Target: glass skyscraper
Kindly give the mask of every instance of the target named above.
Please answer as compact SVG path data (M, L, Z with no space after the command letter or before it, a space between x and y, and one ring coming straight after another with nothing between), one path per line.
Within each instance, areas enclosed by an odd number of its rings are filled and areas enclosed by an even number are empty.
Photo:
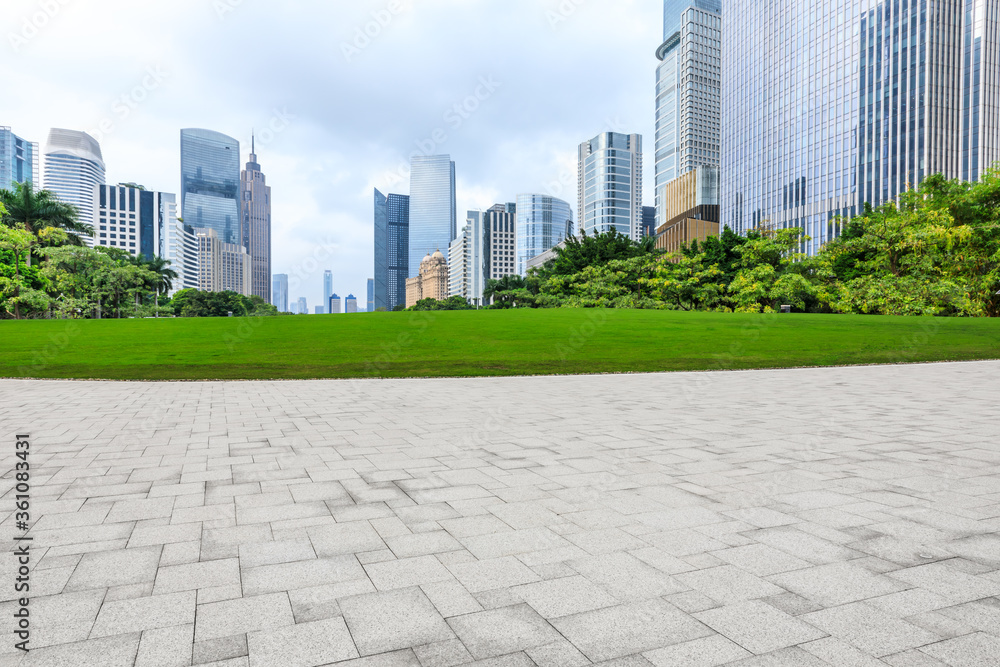
M367 297L366 312L374 312L374 279L367 279Z
M455 164L448 155L430 156L413 156L411 163L410 190L410 216L408 278L416 277L419 273L420 263L424 257L439 250L446 254L457 233L456 190Z
M242 244L251 258L251 295L256 295L269 302L271 295L269 287L271 282L271 187L266 185L266 176L262 173L255 151L255 142L252 141L252 148L249 159L241 173L242 223Z
M330 298L333 294L333 276L332 271L325 269L323 279L323 303L327 304Z
M656 208L662 208L662 190L667 183L700 166L719 166L720 110L721 0L664 0L664 41L655 53L661 62L657 69L656 100L655 188Z
M214 229L223 243L241 245L241 196L240 146L237 140L217 132L201 129L183 129L181 133L181 209L184 223L193 228Z
M12 132L10 127L0 126L0 190L12 190L15 183L31 182L36 190L41 188L42 184L39 177L39 171L40 157L38 144L26 141Z
M523 194L517 196L516 207L516 222L517 228L516 239L516 273L522 276L526 275L528 260L550 250L574 233L572 209L567 202L550 196L538 194Z
M614 229L634 239L640 238L642 215L642 189L643 185L642 166L642 144L640 135L606 132L580 145L578 165L578 209L580 218L579 225L589 236Z
M288 274L274 274L272 282L272 298L271 303L276 307L279 312L289 312L288 278Z
M811 239L802 250L812 253L841 231L834 217L856 215L866 203L877 205L891 200L932 173L972 180L1000 157L1000 49L997 26L1000 4L997 0L834 0L822 3L800 0L734 0L723 16L722 110L724 119L721 158L721 222L741 234L760 225L802 228Z
M375 276L374 281L374 307L390 311L400 305L405 305L406 291L406 280L409 276L410 197L405 195L391 194L387 196L376 189L374 195Z
M55 194L60 201L77 207L79 222L90 225L94 224L95 195L97 194L97 185L105 185L105 167L99 143L91 136L83 132L57 128L51 130L44 151L44 187ZM87 242L92 244L92 239L88 237Z

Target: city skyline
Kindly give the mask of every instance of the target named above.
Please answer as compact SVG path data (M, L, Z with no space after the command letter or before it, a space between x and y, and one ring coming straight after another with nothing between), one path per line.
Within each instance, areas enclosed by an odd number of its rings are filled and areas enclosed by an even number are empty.
M371 193L374 187L386 193L408 193L410 153L449 153L457 165L457 211L484 209L528 191L549 194L575 204L577 144L605 128L653 135L653 54L663 29L660 3L580 4L563 13L558 2L407 2L363 49L354 45L357 37L387 5L382 1L310 6L308 21L295 10L278 15L257 3L182 1L156 7L107 0L95 11L88 1L61 4L58 13L13 53L0 78L10 90L37 90L37 98L7 97L0 123L22 139L42 145L53 126L89 132L102 144L108 183L135 182L157 191L180 194L178 132L187 127L207 128L233 137L241 143L240 166L247 161L252 133L256 133L256 150L274 194L272 273L289 275L291 298L303 293L312 304L322 302L322 269L336 266L337 284L358 295L373 274ZM285 30L302 35L288 51L246 51L246 34L280 34ZM611 66L620 72L598 100L586 92L587 71ZM6 5L15 32L39 10L35 0L13 0ZM586 46L610 28L636 38ZM512 51L505 36L517 32L524 44ZM115 15L113 30L101 17ZM537 63L546 62L546 74L540 77ZM122 50L129 52L129 64L123 67ZM426 84L428 71L436 72L432 85Z

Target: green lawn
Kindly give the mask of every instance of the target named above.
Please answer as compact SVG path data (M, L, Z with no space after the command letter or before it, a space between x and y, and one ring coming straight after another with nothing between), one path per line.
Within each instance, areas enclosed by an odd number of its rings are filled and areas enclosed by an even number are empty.
M191 319L0 322L0 377L127 379L263 379L450 376L486 376L738 369L1000 358L1000 320L806 315L758 315L611 310L541 310L373 314L236 319Z

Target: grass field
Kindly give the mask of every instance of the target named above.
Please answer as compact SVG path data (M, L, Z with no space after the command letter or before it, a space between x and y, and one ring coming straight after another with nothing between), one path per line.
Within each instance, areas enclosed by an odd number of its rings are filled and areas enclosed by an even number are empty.
M804 315L758 315L648 311L566 309L462 312L360 314L356 316L314 316L257 318L66 321L0 321L0 377L75 378L139 380L487 376L740 369L1000 358L1000 320Z

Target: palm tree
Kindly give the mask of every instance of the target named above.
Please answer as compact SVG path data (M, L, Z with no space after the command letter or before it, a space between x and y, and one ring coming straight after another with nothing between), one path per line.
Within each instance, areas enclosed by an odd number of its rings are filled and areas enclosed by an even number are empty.
M173 280L178 279L178 273L170 268L171 262L156 255L152 260L144 262L144 267L156 274L156 278L152 286L155 290L154 304L158 309L158 297L161 292L169 292L173 286Z
M80 246L84 245L82 236L93 235L93 226L79 222L78 212L75 206L59 201L51 191L43 190L35 191L31 182L15 184L14 190L0 190L0 200L8 210L4 221L9 225L22 223L26 229L37 236L39 231L47 227L53 227L67 231L70 244ZM30 267L30 255L26 261Z

